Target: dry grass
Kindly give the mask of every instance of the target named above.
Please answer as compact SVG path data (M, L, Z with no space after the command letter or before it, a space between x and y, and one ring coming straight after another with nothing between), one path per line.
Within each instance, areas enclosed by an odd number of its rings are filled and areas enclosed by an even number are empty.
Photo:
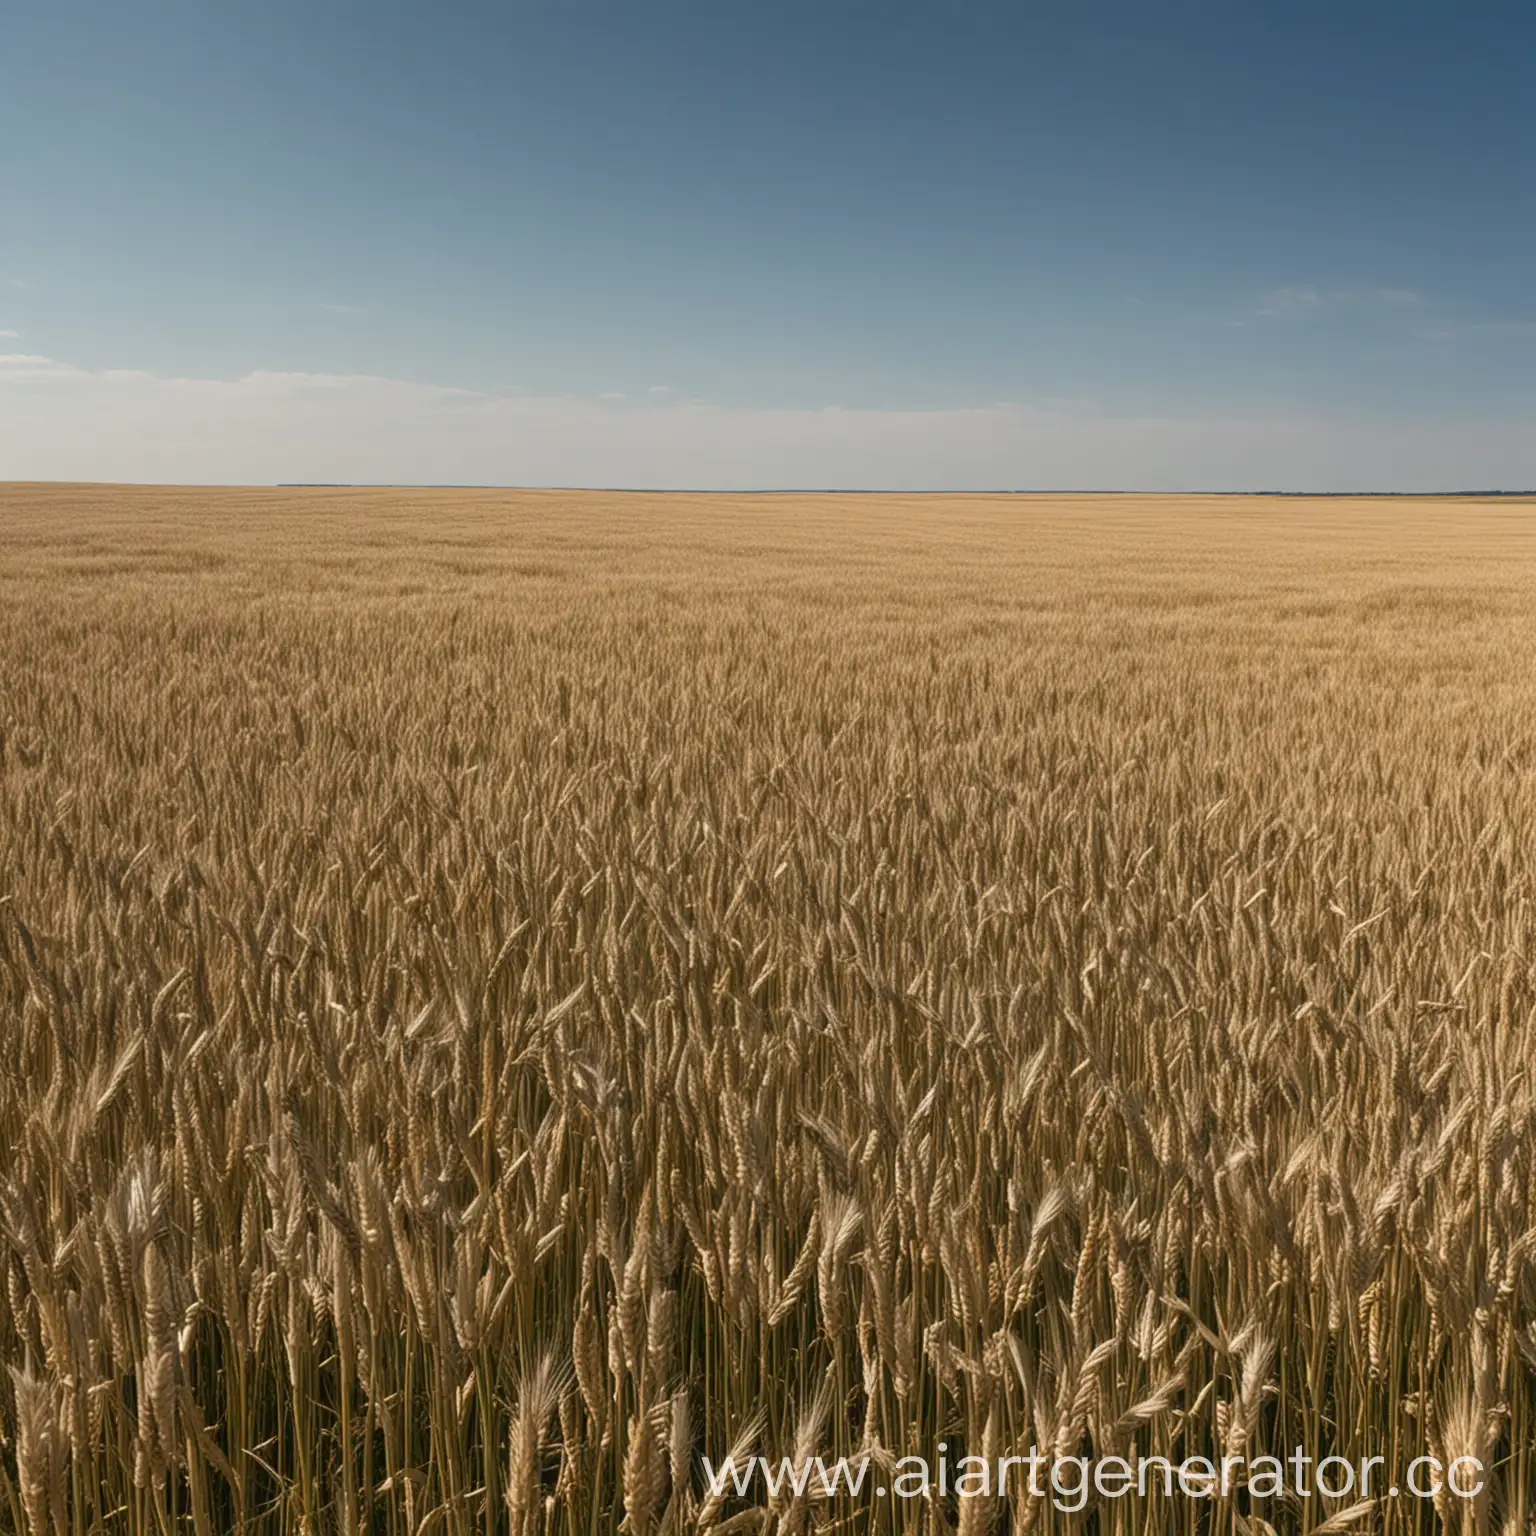
M1536 518L1520 503L710 497L0 489L0 1150L0 1527L41 1533L611 1531L870 1529L1259 1533L1247 1500L1107 1502L1071 1518L1037 1502L783 1503L761 1514L709 1497L692 1465L748 1438L765 1454L1044 1449L1169 1453L1479 1454L1494 1470L1476 1505L1282 1503L1262 1511L1276 1529L1530 1530L1536 1402L1536 918Z

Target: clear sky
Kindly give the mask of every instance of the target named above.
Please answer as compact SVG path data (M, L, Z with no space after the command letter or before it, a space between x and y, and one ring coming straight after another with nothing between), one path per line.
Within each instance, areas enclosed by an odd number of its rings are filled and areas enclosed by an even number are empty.
M0 33L0 476L214 480L342 479L593 484L1381 488L1536 486L1536 5L1338 1L1023 4L552 0L546 4L12 0Z

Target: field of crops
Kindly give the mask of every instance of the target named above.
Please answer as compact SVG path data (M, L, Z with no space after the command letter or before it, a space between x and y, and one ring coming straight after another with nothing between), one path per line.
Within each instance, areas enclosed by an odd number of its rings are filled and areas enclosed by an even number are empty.
M875 1531L1254 1536L1353 1529L1524 1536L1536 1507L1536 505L1511 502L713 496L0 487L0 1531L42 1533L612 1533ZM699 1458L867 1455L875 1484L944 1443L948 1455L1164 1456L1475 1457L1487 1470L1476 1498L1095 1496L1074 1513L1011 1484L1003 1497L712 1490Z

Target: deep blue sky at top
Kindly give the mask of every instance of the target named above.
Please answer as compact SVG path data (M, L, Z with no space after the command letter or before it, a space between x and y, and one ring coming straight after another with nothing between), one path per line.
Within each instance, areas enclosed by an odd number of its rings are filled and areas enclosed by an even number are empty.
M1 346L89 367L230 378L258 369L351 373L544 395L670 392L723 404L902 407L1061 399L1126 410L1342 410L1397 419L1529 415L1536 398L1536 6L1394 3L847 4L560 0L560 4L11 0L0 11L0 324Z

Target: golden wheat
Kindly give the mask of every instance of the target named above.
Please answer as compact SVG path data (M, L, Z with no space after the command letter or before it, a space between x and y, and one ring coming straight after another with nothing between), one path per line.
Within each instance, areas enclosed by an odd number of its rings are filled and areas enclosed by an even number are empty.
M1527 504L996 498L761 498L12 487L0 501L0 1529L31 1533L450 1532L1021 1531L1529 1531L1536 1516L1536 972L1536 523ZM882 1475L944 1442L949 1454L1232 1456L1476 1456L1490 1471L1477 1499L1093 1500L1078 1514L1009 1489L904 1500L706 1487L697 1459L865 1454Z

